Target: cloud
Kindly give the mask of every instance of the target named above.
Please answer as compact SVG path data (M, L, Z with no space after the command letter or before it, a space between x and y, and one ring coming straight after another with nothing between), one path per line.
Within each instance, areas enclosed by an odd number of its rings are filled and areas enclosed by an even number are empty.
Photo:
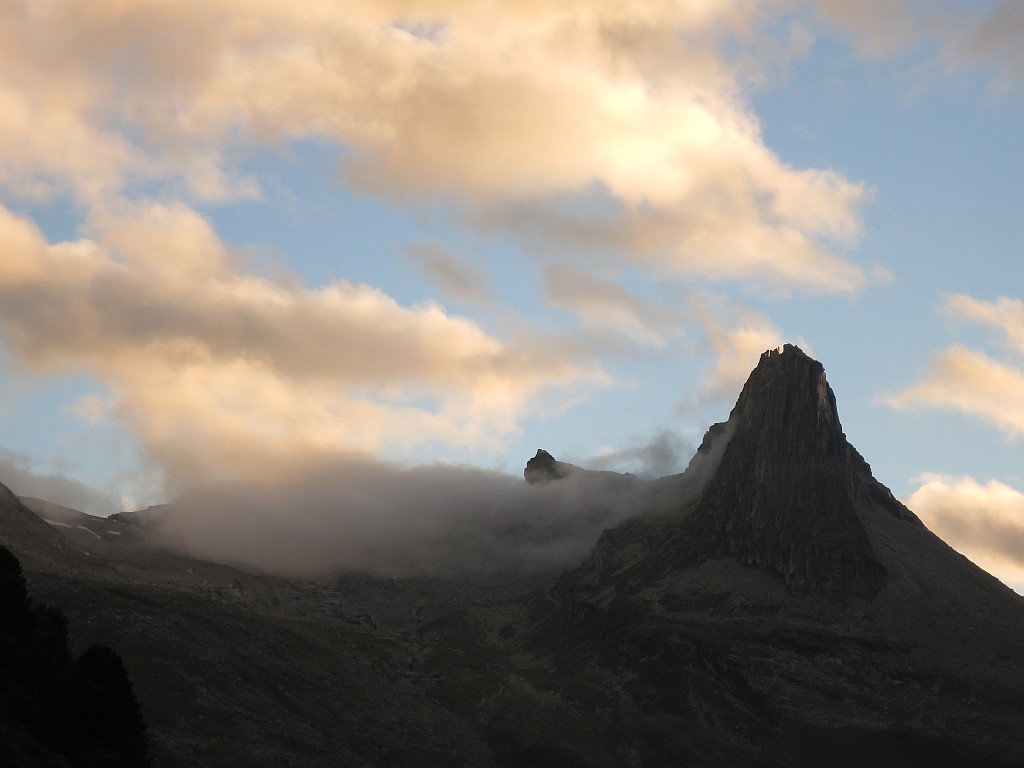
M453 252L444 244L436 241L412 245L407 248L407 254L414 264L446 295L456 300L477 304L482 304L494 299L494 286L490 275L479 266Z
M867 0L856 3L843 2L843 0L814 0L811 4L821 18L835 26L852 39L863 53L876 56L893 54L899 49L909 44L921 32L916 24L920 21L909 3L899 0Z
M641 477L654 478L682 472L685 468L686 463L695 454L695 448L675 433L666 429L658 432L645 443L620 449L604 451L581 462L585 466L591 469L633 473Z
M638 295L612 280L605 279L589 271L566 265L545 268L543 275L545 297L552 306L568 309L577 316L581 328L608 336L620 336L640 345L662 347L673 337L681 334L684 319L681 313L660 305L655 301Z
M555 338L534 339L524 336L503 344L470 320L449 314L435 303L405 308L376 288L339 281L317 290L234 270L232 257L203 218L185 206L150 203L96 219L94 239L49 245L30 222L0 208L0 328L12 359L45 372L86 371L98 377L114 391L113 412L131 423L147 451L178 481L198 482L211 476L247 477L257 473L285 474L308 457L355 450L401 449L430 442L484 443L512 431L521 415L559 406L573 389L603 380L603 373L577 350ZM558 389L557 401L546 397Z
M1007 84L1019 87L1024 76L1024 54L1019 43L1024 31L1024 9L1017 0L1002 0L996 3L937 3L930 0L869 0L852 4L841 0L810 0L809 4L819 17L845 34L862 53L874 56L894 56L917 51L934 58L936 48L944 70L981 70L993 73Z
M980 19L959 39L952 46L954 54L969 64L987 66L1005 74L1011 81L1019 85L1024 78L1024 52L1020 43L1024 33L1024 6L1014 0L1003 0L990 14Z
M354 458L311 466L287 484L228 484L194 489L175 500L156 521L158 542L198 557L263 570L296 575L321 574L344 570L365 571L384 576L556 573L579 564L605 529L651 509L675 508L698 494L706 473L665 486L607 473L578 472L554 482L532 486L519 477L465 467L440 464L404 469L373 460Z
M121 511L121 498L115 492L96 488L60 473L41 473L33 470L31 458L26 455L0 448L0 482L7 486L18 496L39 498L89 514L104 516Z
M983 484L971 477L954 477L926 473L914 481L921 484L907 501L908 506L920 515L928 527L977 564L1019 591L1024 584L1024 493L999 481L991 480Z
M401 205L445 205L463 225L551 237L545 257L547 297L576 314L585 333L615 332L634 345L662 346L676 334L674 314L606 275L728 280L813 291L852 291L868 281L863 269L837 252L857 240L866 188L831 169L791 167L767 147L745 90L749 82L737 55L779 11L772 3L577 0L551 5L430 0L332 2L97 0L87 3L4 3L0 9L0 196L0 333L14 361L54 375L86 370L112 390L110 403L80 402L78 412L92 419L109 412L131 424L148 455L176 479L285 470L307 455L358 450L403 452L411 443L486 442L513 432L523 415L561 407L605 378L582 343L525 332L503 340L436 304L402 306L380 289L339 280L318 290L248 272L196 208L261 195L260 181L248 172L253 154L308 141L337 152L343 182ZM413 251L413 260L450 295L469 302L487 301L493 288L484 272L464 258L430 246ZM70 201L80 240L52 244L11 208L44 200ZM584 274L578 265L590 252L610 265L602 278Z
M998 428L1011 438L1019 437L1024 431L1024 372L1019 367L992 359L983 353L957 345L950 347L929 360L927 371L919 380L896 394L883 397L881 401L898 410L916 407L926 407L957 410L968 415L978 417Z
M959 345L952 345L930 359L925 373L915 382L895 394L881 397L880 401L899 410L917 407L952 409L979 418L1001 430L1009 438L1018 438L1024 431L1024 370L1012 359L996 359L982 351ZM1004 297L989 302L981 301L961 293L945 298L943 310L953 318L976 322L995 330L1002 336L1001 343L1011 354L1024 355L1024 302Z
M1024 301L1001 296L992 302L981 301L964 294L954 294L947 297L944 302L944 310L956 319L971 321L987 326L1001 333L1004 337L1004 344L1011 350L1024 356Z
M863 270L834 251L857 238L865 187L832 170L790 167L767 148L730 51L754 37L764 17L780 13L771 3L583 2L542 5L419 0L397 3L311 1L298 5L280 0L124 4L111 0L86 3L6 4L0 36L0 157L0 182L12 195L70 193L92 210L152 187L209 202L259 194L259 182L238 170L237 158L253 148L311 139L338 148L345 180L361 190L399 201L441 198L467 211L466 221L518 229L519 212L537 206L548 216L536 220L553 237L567 228L607 244L616 259L658 276L695 276L717 280L747 279L817 291L852 290L868 280ZM594 192L615 214L598 220L579 214L592 205Z
M422 465L409 469L361 456L310 461L285 483L268 477L245 483L219 483L194 487L176 499L154 518L154 542L194 556L253 569L301 576L360 570L385 577L556 574L581 563L604 530L643 514L673 514L696 499L716 471L733 431L729 423L706 451L694 455L680 475L688 447L669 431L657 435L648 443L605 458L618 463L630 460L654 475L673 474L651 481L607 471L577 470L556 481L531 485L519 476L449 464Z

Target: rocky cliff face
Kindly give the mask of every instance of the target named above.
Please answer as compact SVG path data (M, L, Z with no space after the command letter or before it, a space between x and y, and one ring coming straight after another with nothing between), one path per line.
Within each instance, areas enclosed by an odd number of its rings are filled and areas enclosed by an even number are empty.
M679 740L664 750L680 765L1020 765L1024 747L1019 725L1024 715L1024 660L1018 644L1024 621L1023 600L940 541L873 476L869 466L845 438L823 368L795 346L765 352L751 374L726 424L712 426L686 474L704 465L710 477L696 499L677 496L673 508L642 513L603 534L586 562L559 578L551 593L582 640L571 652L576 659L603 649L638 710L653 718L674 712ZM717 742L686 752L712 733ZM708 725L684 734L690 723Z
M540 484L563 478L569 475L575 466L558 461L549 453L539 448L534 457L529 460L524 470L524 477L527 482L533 485Z
M791 344L765 352L743 388L729 421L735 430L715 475L708 484L698 506L688 518L684 535L689 553L697 559L730 556L781 576L791 590L871 596L886 582L886 571L875 555L855 508L864 496L892 497L871 475L869 466L845 438L836 408L836 402L822 365ZM916 523L913 515L893 499L887 508L896 516Z
M749 377L727 422L711 427L687 471L701 490L698 498L681 497L667 514L642 515L604 533L588 562L562 580L563 586L574 584L593 594L614 588L635 590L672 572L681 573L723 557L780 578L790 592L863 597L875 596L888 580L887 569L875 551L864 521L880 517L921 530L921 522L872 476L870 467L844 437L834 397L821 364L791 344L782 348L765 352Z

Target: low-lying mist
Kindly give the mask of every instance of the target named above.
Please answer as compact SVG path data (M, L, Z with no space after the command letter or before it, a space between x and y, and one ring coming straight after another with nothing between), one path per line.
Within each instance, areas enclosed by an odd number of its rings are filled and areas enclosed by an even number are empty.
M714 450L697 452L686 473L651 481L609 472L572 471L567 477L534 486L512 475L462 466L428 465L405 469L373 460L350 460L338 465L323 466L283 485L228 484L187 491L164 509L154 524L159 543L196 557L255 570L298 576L324 575L341 571L359 571L381 576L525 575L560 571L580 563L603 531L631 517L647 513L672 513L697 498L717 464L727 438L716 442Z

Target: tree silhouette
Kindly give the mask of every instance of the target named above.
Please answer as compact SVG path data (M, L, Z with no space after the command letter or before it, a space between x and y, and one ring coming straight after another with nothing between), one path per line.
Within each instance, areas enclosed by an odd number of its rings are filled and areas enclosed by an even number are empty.
M133 688L120 657L107 646L91 646L74 661L69 648L67 619L61 611L48 606L31 606L19 560L8 550L0 545L0 768L42 768L52 766L71 766L75 768L131 768L148 765L146 729Z
M80 685L80 707L88 716L84 723L87 736L105 751L120 757L125 765L140 765L146 762L147 748L146 731L140 707L120 656L107 646L93 645L81 654L75 664Z

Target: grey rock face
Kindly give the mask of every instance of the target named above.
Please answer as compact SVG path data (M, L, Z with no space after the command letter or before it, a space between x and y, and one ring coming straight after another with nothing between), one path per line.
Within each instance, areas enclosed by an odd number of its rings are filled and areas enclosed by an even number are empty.
M557 461L551 454L539 448L534 457L529 460L524 470L524 479L531 484L541 484L566 477L573 468L572 465Z
M870 596L877 593L886 580L886 571L875 555L855 508L864 493L892 497L871 475L870 468L844 436L836 407L836 402L822 365L791 344L780 349L765 352L744 386L730 418L736 429L715 475L709 483L696 510L687 518L685 536L690 553L699 560L726 555L782 576L790 590ZM893 498L890 511L898 517L916 523L916 518Z

